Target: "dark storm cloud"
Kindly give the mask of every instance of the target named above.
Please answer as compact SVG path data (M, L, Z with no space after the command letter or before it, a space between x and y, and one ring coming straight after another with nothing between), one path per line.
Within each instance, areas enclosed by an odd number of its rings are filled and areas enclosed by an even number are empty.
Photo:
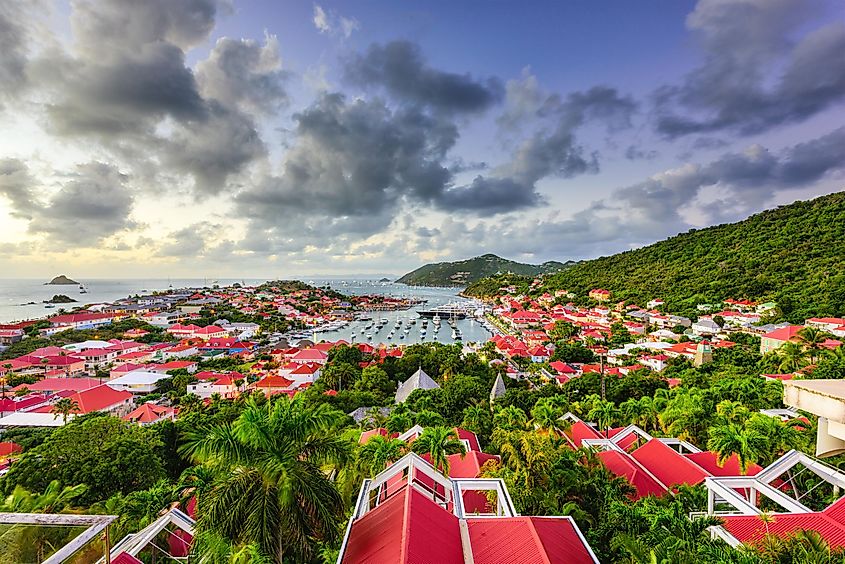
M394 97L404 102L419 104L447 112L480 112L500 102L504 95L504 88L500 80L494 77L483 80L476 79L467 74L450 73L435 69L427 64L418 46L408 41L394 41L383 45L374 44L362 55L353 56L346 64L345 72L348 80L361 87L380 86Z
M30 219L32 215L39 208L35 192L35 181L24 162L17 158L0 159L0 196L6 198L11 206L11 212L13 216L25 219Z
M156 0L144 3L127 0L107 0L100 2L75 2L71 16L74 38L72 51L53 49L30 61L30 73L43 92L48 92L47 114L50 130L68 139L83 138L100 144L104 152L136 169L137 176L148 179L146 185L150 191L173 178L178 185L192 179L194 192L198 198L219 193L231 177L245 171L254 161L266 158L267 152L256 123L256 115L272 115L287 99L276 39L268 36L263 44L250 40L219 39L206 60L198 62L196 73L186 65L186 51L209 38L219 6L217 0Z
M525 186L510 178L486 178L478 175L468 186L446 190L437 204L444 209L460 211L465 210L473 210L479 215L485 216L508 212L537 206L543 202L541 196L531 187Z
M813 30L796 40L792 39L813 15L818 2L801 0L743 0L732 2L717 0L701 0L687 19L687 26L700 41L705 60L678 85L662 87L656 92L657 131L670 138L690 134L730 130L746 135L764 132L778 125L799 122L843 101L845 91L845 23L838 21Z
M327 228L349 228L361 233L374 233L386 227L403 195L422 202L438 198L451 173L440 163L457 138L457 130L453 125L425 115L414 109L392 111L377 101L356 101L349 104L341 94L326 94L306 110L296 115L295 144L288 153L282 176L268 178L261 184L240 194L236 201L264 225L299 228L298 222L323 224Z
M178 47L164 43L151 43L108 64L86 59L57 59L41 64L40 72L64 78L59 100L49 106L51 122L56 132L65 136L94 135L104 139L150 132L158 122L168 116L178 121L203 120L206 116L206 108L200 95L192 72L185 67L184 54Z
M845 169L845 128L841 128L817 139L789 147L777 154L755 144L741 153L729 153L705 165L689 165L657 175L641 183L615 191L607 201L609 206L624 210L629 214L647 216L657 224L663 221L678 221L680 209L694 204L700 196L705 203L700 204L714 222L734 220L759 210L779 191L802 187L819 180L827 174ZM727 196L720 192L714 201L709 201L710 191L718 187L727 191Z
M94 162L80 165L71 174L63 175L65 179L60 188L47 198L43 197L44 187L38 184L24 163L13 159L0 160L0 194L8 199L14 216L29 220L28 229L30 233L43 233L49 237L54 248L94 246L107 237L136 225L129 217L132 209L133 198L127 184L128 178L111 165Z
M26 84L27 50L28 37L25 29L21 24L24 10L22 4L11 2L0 3L0 100L19 91Z
M281 69L281 63L277 49L277 41L273 38L268 38L264 46L253 40L241 39L221 38L217 42L208 58L197 65L197 78L203 94L230 107L239 107L264 113L272 113L288 100L283 85L286 75Z
M207 116L204 120L187 122L175 130L165 142L166 149L160 159L171 169L192 175L195 180L194 188L197 195L216 194L222 190L229 175L239 172L255 160L266 155L266 148L251 117L234 109L228 109L212 99L207 105Z
M534 111L536 115L551 124L551 128L538 130L520 145L509 162L497 168L486 176L477 176L469 186L450 186L436 204L443 209L464 211L473 210L480 215L489 215L530 208L543 204L545 200L537 190L537 183L546 177L569 178L584 174L596 174L599 169L598 152L590 152L577 141L576 131L588 122L604 124L611 132L630 127L631 117L638 107L630 97L620 95L615 89L599 86L586 91L572 93L565 97L557 95L547 96Z

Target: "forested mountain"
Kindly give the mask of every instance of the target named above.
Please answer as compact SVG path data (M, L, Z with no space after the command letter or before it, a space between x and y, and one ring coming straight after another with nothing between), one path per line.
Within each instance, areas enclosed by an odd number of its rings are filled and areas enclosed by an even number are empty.
M798 322L813 316L845 316L845 191L811 200L798 202L754 215L740 222L691 231L642 248L579 263L571 268L547 277L540 291L565 289L583 297L591 288L604 288L613 292L613 299L632 300L642 305L652 298L663 298L669 311L694 313L697 304L717 302L728 298L776 301L787 320ZM467 288L467 294L484 295L494 285L487 281Z
M513 273L526 276L533 276L557 272L572 266L574 262L563 263L551 261L538 265L525 264L501 258L493 254L486 254L481 256L461 261L427 264L399 278L397 282L410 285L431 286L463 286L481 279L501 273Z

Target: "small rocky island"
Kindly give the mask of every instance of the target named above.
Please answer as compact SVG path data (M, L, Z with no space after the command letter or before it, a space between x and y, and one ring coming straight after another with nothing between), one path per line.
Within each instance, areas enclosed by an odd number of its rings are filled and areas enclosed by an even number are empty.
M59 294L60 295L55 295L49 300L44 300L43 303L52 304L56 304L73 303L77 301L65 295Z
M59 275L50 281L44 285L79 285L79 282L73 280L64 275Z

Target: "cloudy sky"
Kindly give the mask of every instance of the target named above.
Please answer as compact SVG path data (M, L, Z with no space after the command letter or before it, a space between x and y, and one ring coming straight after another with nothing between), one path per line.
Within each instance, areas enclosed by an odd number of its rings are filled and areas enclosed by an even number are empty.
M0 277L43 277L62 272L83 277L258 277L336 273L402 273L424 262L462 258L488 252L523 261L582 259L630 249L694 228L736 220L763 209L845 188L845 5L840 0L658 0L589 2L518 2L350 0L338 1L98 0L94 1L0 0Z

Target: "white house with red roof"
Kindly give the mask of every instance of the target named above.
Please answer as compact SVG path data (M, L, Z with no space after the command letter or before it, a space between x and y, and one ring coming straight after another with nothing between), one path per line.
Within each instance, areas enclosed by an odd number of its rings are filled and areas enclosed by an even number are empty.
M48 319L52 327L70 328L75 330L92 329L106 325L111 324L114 319L124 317L113 314L99 313L76 313L72 314L57 315Z
M314 348L307 348L299 351L290 357L290 362L297 364L318 364L323 365L327 363L328 359L328 355L321 350Z
M208 399L217 394L224 398L231 399L237 397L239 390L235 381L244 378L238 373L234 372L225 374L217 374L216 377L203 379L193 384L187 385L187 393L194 394L203 399Z
M829 332L838 337L845 337L845 319L839 318L823 317L825 318L810 318L805 321L805 326L810 327L815 327L823 331Z
M797 341L800 339L799 332L805 327L797 325L790 325L762 335L760 347L760 353L765 354L773 351L779 348L784 344L791 341Z
M127 391L116 390L108 385L104 384L86 390L72 393L66 396L76 403L79 409L78 414L84 414L97 411L109 413L118 416L126 415L133 407L133 394ZM50 413L52 409L51 404L32 411L38 413Z
M165 420L175 420L177 411L173 408L156 404L151 402L146 402L131 411L122 418L123 420L143 426L150 425Z
M551 564L591 564L599 562L571 517L521 517L515 510L506 486L501 479L450 479L437 472L430 464L415 454L409 453L372 479L364 481L340 548L337 564L404 564L430 562L441 564L465 564L469 555L473 564L491 564L525 562L545 562ZM483 494L489 501L486 508L467 508L465 501L467 494Z

